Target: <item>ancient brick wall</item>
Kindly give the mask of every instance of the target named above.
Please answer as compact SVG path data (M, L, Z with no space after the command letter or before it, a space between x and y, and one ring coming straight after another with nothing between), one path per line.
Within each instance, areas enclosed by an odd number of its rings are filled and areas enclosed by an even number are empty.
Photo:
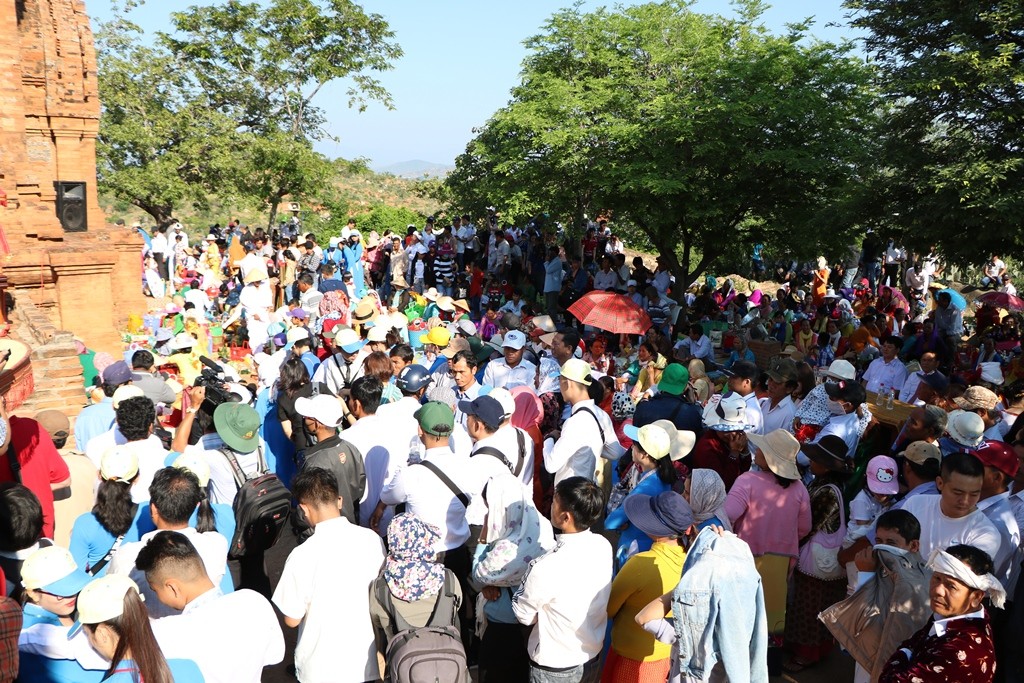
M9 279L16 301L28 296L47 314L58 329L71 330L97 350L118 351L117 331L132 312L144 313L147 305L141 293L141 237L108 225L97 201L95 146L100 116L93 37L84 3L78 0L0 0L0 115L0 189L6 196L7 206L0 209L0 224L12 252L2 260L3 272ZM66 232L57 216L57 182L85 182L85 212L88 229L84 232Z
M72 333L55 329L47 315L30 301L26 301L14 311L11 318L14 324L13 337L29 345L32 350L30 357L35 390L29 398L16 410L15 414L29 416L46 409L58 409L73 420L86 404L82 368Z

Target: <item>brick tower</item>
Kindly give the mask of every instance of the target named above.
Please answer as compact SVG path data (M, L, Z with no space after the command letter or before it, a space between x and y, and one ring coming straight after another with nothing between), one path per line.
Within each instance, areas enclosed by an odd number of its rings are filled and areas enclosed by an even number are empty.
M58 329L70 330L93 348L115 352L119 347L116 332L131 312L145 312L146 303L141 293L141 237L108 225L97 199L95 149L100 113L96 76L96 58L89 19L82 0L0 0L0 225L11 252L0 259L0 265L16 301L27 295L48 315Z

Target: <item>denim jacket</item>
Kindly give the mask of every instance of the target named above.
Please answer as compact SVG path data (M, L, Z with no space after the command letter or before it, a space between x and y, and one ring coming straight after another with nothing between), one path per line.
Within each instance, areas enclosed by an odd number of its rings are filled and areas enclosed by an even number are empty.
M709 681L713 669L719 666L726 680L768 683L767 658L767 621L761 580L748 545L729 531L720 536L712 529L706 528L699 533L688 551L680 581L673 593L672 604L682 680Z

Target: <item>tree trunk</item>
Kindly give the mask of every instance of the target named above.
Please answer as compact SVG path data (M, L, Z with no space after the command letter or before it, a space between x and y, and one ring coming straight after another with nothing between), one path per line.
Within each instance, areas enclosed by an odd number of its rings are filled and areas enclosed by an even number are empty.
M151 216L158 227L169 226L173 221L173 206L167 203L159 204L155 204L144 199L132 198L131 203L144 211Z
M267 228L268 232L273 229L277 214L279 203L280 205L280 198L275 195L271 200L270 205L270 209L268 219L268 224Z

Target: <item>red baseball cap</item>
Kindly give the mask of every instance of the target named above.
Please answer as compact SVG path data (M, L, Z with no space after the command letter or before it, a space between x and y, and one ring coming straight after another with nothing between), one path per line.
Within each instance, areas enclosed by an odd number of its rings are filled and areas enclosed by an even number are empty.
M991 440L985 440L974 452L984 465L992 467L1002 472L1011 478L1016 476L1019 465L1019 460L1011 446L1003 442Z

